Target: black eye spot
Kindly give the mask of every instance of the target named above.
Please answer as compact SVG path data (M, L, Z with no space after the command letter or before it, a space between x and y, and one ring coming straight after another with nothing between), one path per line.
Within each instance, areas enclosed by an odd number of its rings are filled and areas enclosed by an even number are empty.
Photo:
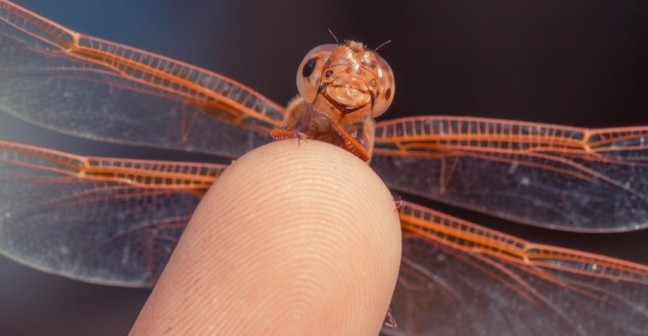
M308 60L306 64L304 66L302 70L302 75L305 77L309 77L313 72L315 68L315 66L317 62L317 58L313 58L309 60Z
M388 100L390 99L391 95L391 88L389 88L385 93L385 99Z
M326 71L325 75L328 79L329 78L333 75L333 71L332 70L327 70L329 71Z

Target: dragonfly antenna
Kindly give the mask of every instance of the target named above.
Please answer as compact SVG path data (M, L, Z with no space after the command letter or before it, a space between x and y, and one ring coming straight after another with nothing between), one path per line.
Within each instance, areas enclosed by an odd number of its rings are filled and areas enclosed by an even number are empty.
M384 42L374 49L375 53L376 52L381 48L386 45L392 42L392 40L388 40Z
M332 37L333 37L336 42L336 44L339 44L339 41L335 34L334 34L330 28L328 28L328 31Z

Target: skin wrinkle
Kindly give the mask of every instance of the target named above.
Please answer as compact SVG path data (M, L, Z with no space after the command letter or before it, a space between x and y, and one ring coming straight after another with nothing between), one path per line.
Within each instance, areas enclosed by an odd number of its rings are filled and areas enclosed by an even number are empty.
M132 330L132 335L161 334L166 330L173 330L170 334L259 335L317 335L376 335L381 327L396 281L400 259L400 224L391 193L365 163L342 149L316 141L290 141L277 142L260 148L237 160L207 194L192 219L160 280Z

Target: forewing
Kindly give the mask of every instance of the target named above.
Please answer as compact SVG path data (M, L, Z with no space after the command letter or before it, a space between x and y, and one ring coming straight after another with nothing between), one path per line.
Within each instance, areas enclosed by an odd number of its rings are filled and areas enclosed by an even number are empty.
M602 232L635 230L648 227L648 127L634 127L591 130L551 125L490 119L443 117L417 117L377 123L376 146L372 166L391 188L523 223L547 228L574 231Z
M568 249L532 243L469 223L411 203L405 203L400 212L404 235L403 258L399 279L391 307L398 329L383 328L383 334L396 335L648 335L648 266Z
M0 106L0 110L46 128L86 138L122 143L205 152L232 157L236 157L270 140L267 133L283 120L283 108L241 84L217 74L175 60L137 49L76 33L9 2L0 0Z
M202 195L224 169L222 165L84 157L32 146L0 141L0 247L0 253L35 268L72 278L102 284L136 287L151 287L157 279Z

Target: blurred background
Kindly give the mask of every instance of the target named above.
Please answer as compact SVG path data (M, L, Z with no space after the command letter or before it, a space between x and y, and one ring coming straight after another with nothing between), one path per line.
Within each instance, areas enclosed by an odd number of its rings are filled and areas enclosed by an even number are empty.
M391 39L379 52L394 68L397 82L396 99L385 119L409 115L446 115L494 117L590 127L648 125L648 7L640 1L514 1L421 1L399 2L381 0L367 1L298 1L116 0L15 0L21 5L76 31L144 49L209 69L242 82L283 105L296 94L295 81L296 68L306 52L318 44L335 42L327 30L331 29L340 39L357 39L373 48ZM141 289L124 289L85 284L37 272L0 257L0 335L115 335L126 334L149 292ZM566 234L513 226L509 223L467 212L464 217L535 241L582 249L648 264L647 232L604 235ZM0 114L0 139L33 143L66 150L78 145L99 155L195 160L211 160L207 156L161 152L100 144L55 134ZM454 208L433 205L440 208L459 214Z

